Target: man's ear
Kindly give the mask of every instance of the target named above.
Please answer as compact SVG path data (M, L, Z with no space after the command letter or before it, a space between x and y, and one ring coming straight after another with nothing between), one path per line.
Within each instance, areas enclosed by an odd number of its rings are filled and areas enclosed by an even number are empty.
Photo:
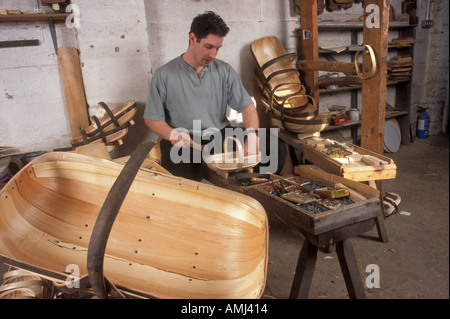
M189 33L189 43L190 45L194 44L197 40L197 38L193 32Z

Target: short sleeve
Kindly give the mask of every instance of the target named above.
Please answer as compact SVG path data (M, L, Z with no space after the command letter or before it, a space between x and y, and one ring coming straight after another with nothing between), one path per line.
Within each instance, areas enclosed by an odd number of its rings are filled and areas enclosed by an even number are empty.
M155 120L160 121L165 121L164 102L166 98L166 90L165 85L163 81L161 81L161 77L159 73L155 73L152 78L151 81L143 117L147 119Z
M236 71L230 66L228 84L228 105L233 109L239 112L241 112L249 105L253 103L250 96L244 87L240 78Z

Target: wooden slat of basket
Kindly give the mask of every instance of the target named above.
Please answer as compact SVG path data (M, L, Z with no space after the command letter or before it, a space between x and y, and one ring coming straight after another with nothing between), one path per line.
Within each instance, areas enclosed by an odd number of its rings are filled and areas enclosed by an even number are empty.
M155 172L140 171L133 183L112 230L105 257L105 276L116 285L164 298L259 298L264 290L267 262L267 218L261 205L249 197L212 186ZM69 153L49 153L38 158L26 166L0 193L0 254L37 266L63 272L68 264L79 264L81 275L86 275L86 249L97 214L111 186L123 166L106 160Z
M258 66L261 67L267 62L277 57L282 56L287 54L286 50L279 39L274 36L268 36L256 40L252 43L251 48L254 57ZM276 76L269 81L269 89L273 90L277 85L285 83L297 83L301 86L301 83L297 73L292 72L281 74ZM289 69L293 68L292 64L290 60L282 60L266 68L263 73L266 78L271 74L277 71ZM283 86L283 88L277 91L277 96L282 97L293 93L298 90L298 85L293 84L291 85Z

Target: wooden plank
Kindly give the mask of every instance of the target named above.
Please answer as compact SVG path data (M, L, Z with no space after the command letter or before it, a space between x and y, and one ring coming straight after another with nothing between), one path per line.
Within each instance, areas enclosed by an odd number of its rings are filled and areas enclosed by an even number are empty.
M38 14L40 13L34 14L28 13L26 14L16 14L0 15L0 22L16 22L39 21L46 21L50 19L51 18L56 21L64 21L71 14L69 13L46 13Z
M356 74L356 69L354 63L343 62L335 61L319 61L299 60L297 63L297 68L306 71L322 71L337 72L341 72L351 74L351 73Z
M363 38L364 45L370 45L375 53L378 71L375 76L362 80L361 139L361 147L383 154L384 148L384 125L386 102L386 94L387 74L389 14L390 4L390 0L368 0L363 2L364 10L364 15ZM363 55L363 74L369 72L372 66L368 53ZM369 17L373 14L373 20ZM370 8L377 8L378 10L374 10Z
M89 117L83 81L80 61L78 51L76 48L68 47L62 47L58 49L58 57L61 80L64 93L65 101L68 114L70 127L73 141L82 139L82 135L80 130L85 129L89 126Z
M356 181L373 181L387 179L392 179L396 177L396 170L389 170L383 169L385 170L374 172L363 172L353 173L355 172L345 173L345 171L342 175L344 178L349 179Z
M300 16L302 28L301 41L301 47L298 52L299 60L306 60L317 61L319 56L318 39L317 1L305 0L301 0L301 11ZM310 95L314 98L317 104L319 103L318 71L304 71L304 81L307 92Z

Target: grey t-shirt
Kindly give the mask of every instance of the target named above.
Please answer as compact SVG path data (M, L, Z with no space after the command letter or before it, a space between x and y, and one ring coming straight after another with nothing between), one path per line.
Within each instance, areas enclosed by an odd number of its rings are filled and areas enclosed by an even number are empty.
M239 76L229 64L216 58L203 70L200 79L190 66L179 56L161 67L155 72L152 78L144 114L144 118L166 122L173 128L184 128L193 134L193 120L201 120L201 129L213 128L222 129L230 124L226 116L227 105L239 112L243 111L247 106L253 103L249 95L243 86Z

